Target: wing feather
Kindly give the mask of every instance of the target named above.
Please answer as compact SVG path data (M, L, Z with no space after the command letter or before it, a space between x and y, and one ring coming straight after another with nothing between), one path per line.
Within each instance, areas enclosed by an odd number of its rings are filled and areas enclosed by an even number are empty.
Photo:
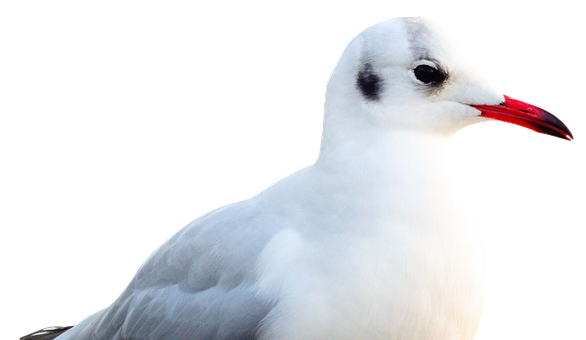
M260 322L270 312L271 304L255 295L255 264L260 252L279 228L269 214L262 213L258 207L248 201L243 201L216 210L197 219L178 232L149 257L139 270L127 288L113 304L90 320L81 323L70 331L63 334L58 340L74 339L79 340L159 340L163 339L192 340L241 340L254 339Z

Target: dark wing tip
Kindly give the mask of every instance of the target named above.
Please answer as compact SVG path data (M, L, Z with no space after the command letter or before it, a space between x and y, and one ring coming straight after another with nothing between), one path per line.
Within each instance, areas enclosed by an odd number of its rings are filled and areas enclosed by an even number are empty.
M61 325L51 325L53 326L48 326L22 336L17 340L50 340L54 339L72 327L74 325L69 325L65 326Z

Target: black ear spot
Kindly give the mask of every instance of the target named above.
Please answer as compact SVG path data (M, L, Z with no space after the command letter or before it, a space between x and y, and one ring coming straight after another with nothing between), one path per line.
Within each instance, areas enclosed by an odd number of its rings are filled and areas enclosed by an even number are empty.
M358 73L356 83L362 94L366 99L374 101L379 99L379 95L381 90L381 79L374 71L370 63L365 63Z

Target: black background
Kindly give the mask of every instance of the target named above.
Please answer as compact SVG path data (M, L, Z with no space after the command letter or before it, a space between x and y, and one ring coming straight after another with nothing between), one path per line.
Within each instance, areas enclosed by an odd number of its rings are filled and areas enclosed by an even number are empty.
M250 194L281 175L313 159L317 152L323 84L344 42L361 27L398 9L378 9L362 15L351 9L335 13L304 10L276 12L268 16L249 8L239 14L206 13L192 8L81 9L69 16L55 8L28 9L16 33L24 35L15 53L20 59L16 70L22 75L15 84L20 104L14 115L19 122L4 127L16 132L7 146L10 156L8 182L10 199L5 239L16 256L11 285L17 294L9 303L17 321L16 336L49 323L71 323L112 300L124 286L140 262L165 237L200 212L219 203ZM566 337L578 320L567 306L576 302L579 229L577 210L582 154L579 118L582 113L582 86L576 86L576 76L581 76L582 63L575 54L576 19L544 10L533 13L509 11L476 13L427 11L463 34L476 48L497 83L507 92L537 103L559 114L576 132L578 140L569 144L511 127L496 125L474 127L453 139L474 183L484 211L490 246L490 293L486 321L478 339L548 336Z

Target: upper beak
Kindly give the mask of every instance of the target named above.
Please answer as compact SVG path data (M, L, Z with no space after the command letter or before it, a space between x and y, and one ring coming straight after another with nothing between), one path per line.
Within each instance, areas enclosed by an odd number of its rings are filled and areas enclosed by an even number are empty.
M540 108L509 97L505 95L505 101L499 105L469 105L481 111L481 116L495 119L519 125L528 128L537 132L546 134L572 141L573 137L570 131L563 122L550 113Z

